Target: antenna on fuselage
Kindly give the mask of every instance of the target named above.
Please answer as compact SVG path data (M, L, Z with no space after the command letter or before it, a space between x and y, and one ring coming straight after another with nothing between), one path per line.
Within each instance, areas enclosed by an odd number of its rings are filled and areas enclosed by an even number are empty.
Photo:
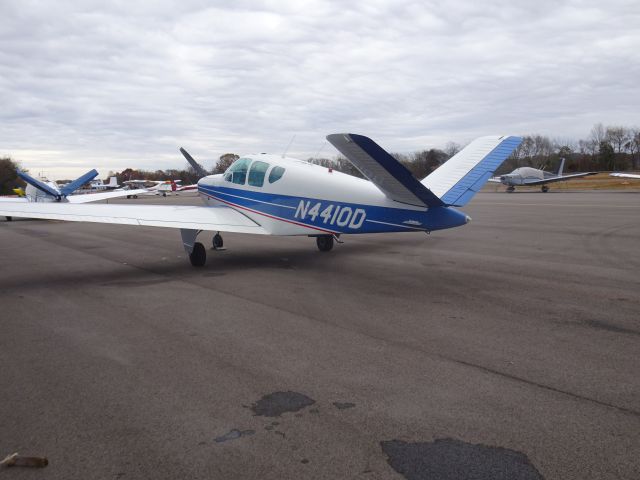
M297 134L294 134L291 139L287 146L282 154L282 158L285 158L287 152L295 139L296 135Z
M317 152L315 154L313 158L319 158L319 155L320 153L328 142L325 140L321 145Z

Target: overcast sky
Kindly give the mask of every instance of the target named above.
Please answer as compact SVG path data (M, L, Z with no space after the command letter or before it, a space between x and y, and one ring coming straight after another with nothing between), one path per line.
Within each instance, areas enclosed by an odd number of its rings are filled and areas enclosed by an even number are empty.
M586 137L594 123L640 126L640 4L639 0L579 1L515 0L503 1L241 1L51 1L3 0L0 4L0 156L9 155L34 173L45 171L51 178L69 178L95 167L102 175L129 167L149 169L182 168L186 165L177 148L182 145L209 169L221 153L282 152L295 134L289 156L338 155L323 139L328 133L347 132L366 134L390 151L406 153L445 145L449 140L464 144L479 135L539 133L565 139Z

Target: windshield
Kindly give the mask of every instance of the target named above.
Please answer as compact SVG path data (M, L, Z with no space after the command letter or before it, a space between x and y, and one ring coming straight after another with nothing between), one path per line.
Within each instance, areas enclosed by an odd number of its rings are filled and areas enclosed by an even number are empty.
M235 161L227 170L224 177L226 181L241 185L245 184L248 169L252 159L242 158Z

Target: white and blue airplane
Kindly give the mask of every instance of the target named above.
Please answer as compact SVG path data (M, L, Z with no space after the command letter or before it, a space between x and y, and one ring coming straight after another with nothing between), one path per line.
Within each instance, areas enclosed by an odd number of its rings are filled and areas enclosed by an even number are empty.
M213 248L221 248L223 244L220 232L228 232L270 235L315 237L319 251L329 251L342 234L397 232L428 232L465 225L472 219L456 208L466 205L521 142L521 138L513 136L490 136L478 138L421 181L370 138L354 134L331 134L327 138L367 179L361 179L297 159L265 154L246 155L235 161L224 174L203 176L198 183L198 191L204 202L204 206L136 205L45 203L0 203L0 215L61 220L166 227L180 230L183 244L193 266L203 266L206 261L206 248L196 240L201 231L217 232L213 238ZM189 155L181 149L197 171L202 171Z
M97 193L76 194L81 187L94 179L98 174L97 170L93 169L75 180L64 185L58 185L56 182L50 181L45 178L34 178L27 173L22 171L17 172L18 176L27 183L26 188L13 190L20 193L18 198L0 198L0 203L38 203L57 202L79 204L106 200L125 196L131 193L131 191L115 190ZM133 193L140 194L146 192L146 189L139 189ZM11 221L12 217L7 215L7 220Z
M17 198L0 198L0 202L17 203L29 203L56 202L80 204L106 200L125 196L132 191L112 190L107 192L76 194L81 187L90 182L99 174L94 168L71 182L64 185L58 185L56 182L50 181L45 178L34 178L27 173L22 171L17 172L18 176L27 183L24 194ZM135 193L144 193L147 189L139 189Z

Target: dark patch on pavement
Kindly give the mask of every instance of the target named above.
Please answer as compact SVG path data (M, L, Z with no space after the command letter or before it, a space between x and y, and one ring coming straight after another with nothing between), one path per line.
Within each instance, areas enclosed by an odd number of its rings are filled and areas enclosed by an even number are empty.
M255 434L255 430L245 430L241 431L236 429L233 429L224 435L215 438L214 440L216 443L220 443L240 438L244 436L249 436Z
M303 394L290 391L284 392L275 392L264 396L257 402L253 404L251 408L256 416L278 417L284 413L291 412L296 412L308 406L315 404L315 400Z
M102 286L113 287L140 287L156 285L173 281L174 279L167 277L166 278L154 279L143 280L123 281L118 281L103 283Z
M392 468L409 480L431 479L448 480L460 479L489 480L541 480L545 479L531 463L526 455L520 452L500 447L493 447L480 444L472 444L453 439L437 439L433 442L411 443L397 440L385 441L380 442L383 451L388 457L387 461Z
M636 335L640 335L640 331L619 326L606 321L596 320L591 319L584 322L586 325L596 329L599 329L617 333L620 333Z
M333 402L333 404L337 409L342 410L352 408L356 407L355 406L355 404L350 402Z

